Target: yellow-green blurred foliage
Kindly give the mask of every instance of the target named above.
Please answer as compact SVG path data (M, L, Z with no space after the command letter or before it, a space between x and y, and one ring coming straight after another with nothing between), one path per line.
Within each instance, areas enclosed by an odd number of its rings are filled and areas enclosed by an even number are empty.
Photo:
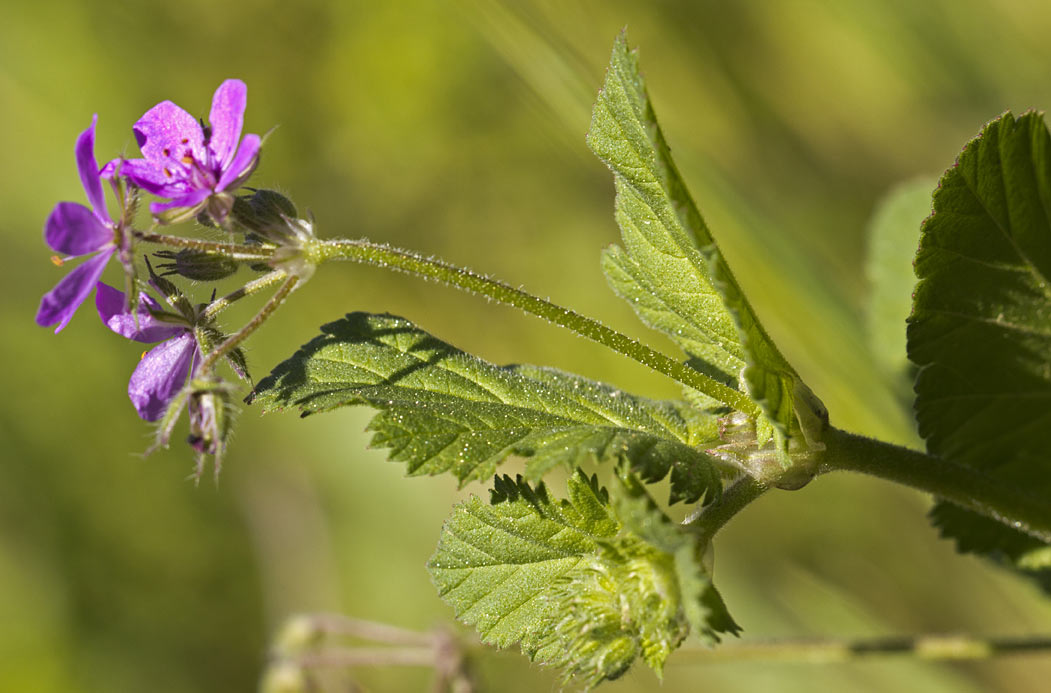
M0 689L7 691L242 691L252 689L265 661L268 638L289 613L325 609L420 629L451 620L423 569L457 491L448 479L403 479L403 469L366 448L366 412L349 410L308 419L244 411L219 485L187 483L191 457L180 447L142 459L149 435L125 397L126 381L141 350L101 327L89 303L58 337L32 324L39 297L61 277L41 240L41 225L56 200L84 200L73 162L72 143L98 112L98 158L136 151L130 125L155 102L168 98L203 116L221 79L238 76L250 85L246 131L261 133L276 125L253 183L278 187L316 215L320 234L369 237L462 263L583 311L664 348L604 286L597 251L615 239L611 176L583 144L591 107L615 34L627 25L671 145L705 215L768 328L841 427L914 444L909 418L867 353L864 337L864 228L877 198L898 180L942 171L981 125L1002 111L1051 106L1051 6L1019 0L675 1L546 0L534 3L305 1L256 3L6 0L0 25L0 231L5 244L0 303ZM733 522L718 541L717 582L747 636L872 635L940 631L1024 633L1047 627L1051 609L1029 585L955 552L924 524L928 500L875 480L823 477L802 491L771 493ZM391 311L491 361L552 364L650 395L675 396L675 387L592 344L453 290L359 266L325 266L249 345L248 356L257 378L317 332L317 326L352 310ZM1046 685L1051 663L1034 657L969 665L922 664L900 660L823 666L751 663L694 665L671 657L664 691L1026 691ZM554 675L502 654L478 663L484 690L529 691L556 689ZM428 674L383 668L357 674L369 691L422 690ZM642 666L606 691L651 690L656 679Z

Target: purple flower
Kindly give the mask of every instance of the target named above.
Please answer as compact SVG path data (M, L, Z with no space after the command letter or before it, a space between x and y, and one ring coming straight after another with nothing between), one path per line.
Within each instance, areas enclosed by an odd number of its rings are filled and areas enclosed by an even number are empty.
M106 208L99 172L94 154L96 114L90 127L77 138L75 154L80 177L91 207L71 202L59 202L46 221L44 231L45 240L52 249L70 256L64 259L55 258L56 264L61 264L70 258L96 254L72 271L42 298L35 321L42 327L59 323L54 332L60 332L68 323L77 309L97 283L108 261L118 249L121 237L116 223L110 218Z
M162 342L143 355L129 382L128 394L140 417L148 421L158 421L165 413L170 402L182 389L195 363L200 363L200 352L192 327L186 323L169 323L157 319L150 311L161 311L159 303L145 293L140 293L136 317L128 308L124 293L100 282L97 286L96 306L103 322L116 333L133 340L146 343Z
M205 128L190 114L170 101L161 102L146 112L132 128L144 158L109 162L102 175L109 178L118 172L139 187L161 197L170 198L169 202L151 204L151 212L156 215L175 209L185 210L180 218L189 218L206 206L221 224L233 203L233 197L222 192L240 187L257 165L261 141L258 135L250 134L241 139L246 98L246 85L239 80L230 79L223 82L215 92L209 118L209 127Z

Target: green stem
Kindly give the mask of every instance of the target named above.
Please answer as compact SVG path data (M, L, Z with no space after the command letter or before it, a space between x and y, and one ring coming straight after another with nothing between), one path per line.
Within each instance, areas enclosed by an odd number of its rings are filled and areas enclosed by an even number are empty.
M1029 495L1019 488L1005 484L973 468L945 461L919 452L832 428L826 431L822 439L827 448L822 456L822 472L844 470L865 473L927 492L1034 537L1051 544L1051 504Z
M249 262L261 262L269 260L274 254L274 249L257 245L243 245L227 243L205 241L197 239L140 231L134 231L134 237L139 240L179 248L185 248L214 253L233 260Z
M729 520L760 496L769 488L751 477L745 476L723 491L721 496L702 508L684 523L684 527L688 528L697 535L697 540L700 545L706 545Z
M758 406L746 395L716 381L681 363L589 318L501 282L441 261L422 257L410 252L363 240L332 240L320 242L312 251L319 261L347 260L400 270L422 277L433 279L517 308L584 336L750 416L758 416Z
M282 270L275 270L247 283L238 289L210 303L202 312L202 317L206 319L211 318L237 301L277 283L288 274Z
M829 639L794 639L763 641L728 645L713 649L683 648L669 661L681 664L721 661L740 661L751 660L819 663L840 662L878 655L907 655L926 660L966 660L985 659L993 656L1026 654L1051 652L1051 636L985 638L962 635L923 635L908 637L895 637L849 640Z
M200 374L206 374L213 367L218 360L236 348L251 334L262 325L292 291L300 278L294 275L289 277L260 310L248 323L237 332L230 336L210 353L202 363L200 367Z

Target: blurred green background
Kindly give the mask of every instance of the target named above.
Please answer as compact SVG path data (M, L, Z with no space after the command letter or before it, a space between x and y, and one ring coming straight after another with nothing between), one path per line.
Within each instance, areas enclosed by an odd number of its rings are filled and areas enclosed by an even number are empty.
M367 236L488 272L667 348L605 287L597 251L615 240L611 176L583 144L590 110L615 34L627 25L665 131L696 199L762 319L842 428L916 444L895 382L876 367L864 334L866 222L879 198L899 180L944 171L967 140L999 112L1051 106L1051 6L1019 0L747 1L327 2L8 2L0 26L0 178L6 258L0 278L0 363L0 689L7 691L251 691L265 665L269 640L288 614L326 609L422 630L451 621L423 569L458 491L448 479L403 479L403 468L365 449L367 412L349 410L305 420L244 410L220 484L186 482L191 457L180 447L142 459L150 432L125 399L126 381L141 350L100 326L89 304L58 337L32 323L40 296L60 278L39 231L56 200L84 201L71 153L75 138L98 112L98 157L136 152L130 126L151 105L167 97L203 116L221 79L237 76L250 85L246 131L261 133L278 124L253 183L277 187L316 214L321 235ZM953 631L1012 635L1048 629L1051 607L1030 585L971 558L960 557L925 524L928 499L878 481L842 476L822 478L801 491L771 493L733 522L718 540L716 579L746 637L861 636ZM491 361L551 364L649 395L676 396L675 387L591 343L456 291L360 266L327 266L250 342L248 356L257 378L317 332L317 326L352 310L392 311ZM1047 685L1051 661L1036 656L954 665L891 660L831 665L755 663L690 664L688 655L672 655L663 686L666 691L1024 691ZM477 662L482 691L556 690L556 677L512 653ZM354 673L366 691L424 690L428 672L387 668ZM607 691L650 691L657 680L640 666Z

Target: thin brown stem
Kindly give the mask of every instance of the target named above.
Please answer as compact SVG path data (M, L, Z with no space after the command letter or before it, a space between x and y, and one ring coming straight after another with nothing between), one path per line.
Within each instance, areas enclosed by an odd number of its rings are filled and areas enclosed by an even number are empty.
M308 614L304 617L312 627L330 635L353 637L369 641L403 645L432 646L436 638L433 634L410 630L387 624L352 618L339 614L329 613Z

